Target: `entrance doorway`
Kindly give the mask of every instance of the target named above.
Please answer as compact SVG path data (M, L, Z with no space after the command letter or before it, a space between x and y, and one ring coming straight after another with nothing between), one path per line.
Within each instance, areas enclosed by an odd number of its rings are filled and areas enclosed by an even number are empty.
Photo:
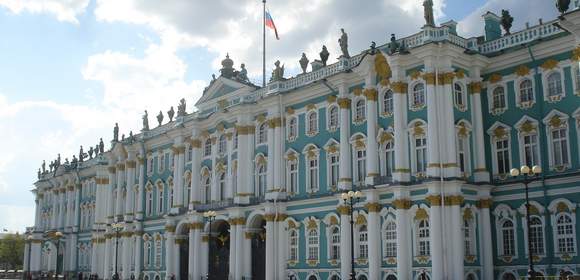
M230 237L229 231L230 227L226 221L220 220L212 224L211 234L209 240L209 276L209 280L228 279L229 271L229 259Z
M252 280L265 280L266 254L266 230L265 232L266 221L260 216L261 220L255 221L256 228L253 229L251 242L252 262Z

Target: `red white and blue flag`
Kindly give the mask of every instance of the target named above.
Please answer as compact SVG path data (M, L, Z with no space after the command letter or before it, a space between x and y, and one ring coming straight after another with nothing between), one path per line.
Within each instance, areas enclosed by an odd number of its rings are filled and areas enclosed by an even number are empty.
M269 12L270 11L266 11L265 21L265 25L271 29L273 29L275 33L276 39L279 40L279 36L275 25L273 20Z

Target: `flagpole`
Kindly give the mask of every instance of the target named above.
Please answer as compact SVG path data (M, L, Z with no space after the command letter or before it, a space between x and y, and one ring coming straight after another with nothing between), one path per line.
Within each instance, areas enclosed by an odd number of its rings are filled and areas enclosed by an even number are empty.
M263 0L263 22L262 20L263 26L263 72L263 81L262 86L265 87L266 85L266 64L265 66L266 57L265 59L266 53L265 29L266 11L266 0Z

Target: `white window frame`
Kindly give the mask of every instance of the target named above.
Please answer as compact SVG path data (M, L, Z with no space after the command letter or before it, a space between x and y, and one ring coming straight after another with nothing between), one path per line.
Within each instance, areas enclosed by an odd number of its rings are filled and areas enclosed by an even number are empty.
M310 137L312 137L318 134L319 130L319 122L318 111L316 110L309 110L305 115L305 121L306 135ZM315 120L313 123L316 127L312 127L311 122L311 117L314 116Z
M157 210L157 214L159 215L163 214L165 206L164 204L164 200L165 184L161 182L158 182L156 185L157 203L156 202ZM161 187L158 185L161 184Z
M340 259L340 244L341 246L340 239L341 241L340 227L337 225L332 225L328 226L327 234L328 254L328 260L331 261L339 261ZM336 254L336 259L332 256ZM335 230L338 230L338 232L334 233Z
M541 223L539 227L541 231L541 239L540 239L542 243L542 252L538 253L534 253L534 256L545 257L546 255L546 250L545 225L545 220L543 215L540 215L530 214L530 219L536 218L540 220L540 224ZM529 244L528 240L527 221L526 216L522 217L522 225L524 233L524 240L525 256L529 258L528 252L529 252L528 244Z
M568 122L569 118L568 115L562 113L554 110L545 117L543 121L545 125L546 132L548 143L547 142L548 150L548 154L549 164L550 170L562 171L571 167L572 157L571 159L569 126ZM563 154L567 156L567 163L565 164L556 165L555 161L554 140L552 133L556 130L560 130L562 129L564 130L566 145L565 147L567 151ZM553 127L550 121L555 116L559 117L561 124L559 127Z
M213 146L212 148L211 138L208 137L208 138L203 141L203 158L207 158L211 157Z
M295 141L298 137L299 127L298 128L299 123L298 118L297 116L291 116L287 117L287 139L290 143L291 142ZM294 126L293 128L291 122L294 121Z
M268 125L267 121L263 121L256 126L256 133L255 137L256 141L256 146L267 145L268 141Z
M463 229L464 239L464 246L465 250L469 249L469 251L465 251L465 256L475 256L477 255L476 248L477 250L476 241L476 226L475 217L471 218L473 219L464 219ZM467 223L467 227L465 226Z
M201 199L205 205L206 204L211 203L211 184L212 186L211 180L211 176L209 175L205 176L202 176L201 179L201 189L202 199Z
M540 140L538 130L538 121L526 116L524 116L521 120L517 122L515 126L518 131L518 140L519 156L520 166L525 165L532 166L541 164L541 156L539 148L540 143L539 142ZM526 160L526 148L529 147L535 154L534 162L532 164L528 164ZM523 131L522 125L526 123L527 121L533 125L533 129L529 132ZM535 146L530 143L526 144L526 137L531 137L535 135Z
M316 228L308 229L305 231L306 237L306 244L307 252L306 259L308 261L319 261L320 255L319 244L320 246L320 232L318 227ZM313 230L315 234L312 234Z
M409 85L409 92L408 96L409 104L409 109L412 111L418 111L423 109L426 107L427 97L427 87L425 82L423 81L419 81ZM421 99L415 96L421 92L418 89L416 92L416 87L420 85L422 85L423 89L422 90L422 103L415 103L415 99Z
M457 81L455 81L452 86L453 94L453 99L454 107L458 110L462 112L466 111L468 106L467 101L467 92L464 83ZM458 103L458 94L461 94L460 98L461 104ZM458 91L456 87L460 87Z
M516 106L521 109L526 109L530 108L536 103L535 88L534 79L532 74L528 74L530 75L523 76L519 78L514 81L514 87L516 94L515 101L516 99ZM532 99L527 101L522 101L522 83L528 81L532 84L529 90L531 90Z
M154 161L152 156L151 156L147 158L147 175L150 176L153 174L154 170Z
M292 262L298 262L299 260L299 249L300 245L299 238L300 235L298 229L293 228L289 230L288 237L288 260ZM293 238L292 233L296 234ZM293 241L295 241L295 243L293 246ZM292 239L295 238L295 240ZM294 254L294 259L293 257Z
M557 102L563 99L566 95L566 90L564 81L565 79L565 74L561 66L551 70L542 72L542 80L544 97L544 101L551 103ZM549 90L550 88L549 77L556 73L560 75L560 85L559 85L562 90L562 92L556 95L550 95Z
M363 123L366 122L367 116L366 100L363 96L359 96L354 98L351 104L352 117L352 121L353 123L358 125ZM361 105L360 107L358 106Z
M380 162L380 170L381 176L392 177L394 172L395 155L394 138L385 142L380 145L380 156L379 154ZM386 154L390 154L389 156Z
M576 229L576 220L575 213L561 212L552 215L553 219L552 226L553 230L554 242L554 251L557 256L562 256L566 254L573 256L577 256L578 250L577 238ZM571 220L572 226L572 233L563 235L558 234L558 221L560 217L564 216L564 215L568 216ZM559 240L559 239L563 238L571 238L573 244L571 247L575 250L572 252L564 252L560 251Z
M394 95L393 91L389 88L387 88L381 93L380 98L380 107L381 117L389 117L393 116L394 108ZM389 97L389 92L390 94L390 101L388 101L387 97ZM388 107L387 104L391 104Z
M226 197L227 187L227 173L228 172L224 171L220 173L219 173L217 179L218 177L218 183L219 199L220 201L224 201L228 198Z
M144 262L144 267L147 268L151 267L152 263L152 262L153 246L152 241L150 236L146 234L143 238L145 240L144 244L143 257Z
M383 224L381 232L382 249L382 253L383 259L392 258L397 258L397 228L396 222L393 218L389 216ZM389 229L389 225L393 225L395 230ZM394 244L394 251L392 249Z
M420 120L418 120L411 123L409 127L409 138L411 150L411 169L413 176L418 177L425 177L427 172L427 168L429 160L428 155L427 145L428 141L427 136L427 123ZM417 153L419 148L417 147L416 142L419 138L424 139L424 146L421 146L421 150L424 150L424 171L419 171L418 160L417 162L418 155ZM423 131L423 133L418 134L414 133L418 122L420 123L420 126Z
M158 158L158 173L163 173L165 170L165 163L166 153L162 151L159 155Z
M510 170L513 163L512 157L511 136L511 127L501 123L497 122L487 131L490 137L490 141L492 153L492 160L493 176L496 178L503 179L507 178ZM503 141L507 140L508 153L508 157L509 161L507 173L499 174L499 170L497 152L498 152L497 145L497 141ZM499 127L504 128L505 134L503 137L499 138L494 135L494 131Z
M147 189L146 194L146 215L147 217L151 217L153 213L153 191L153 187L151 184L150 188L145 188Z
M340 169L339 165L340 163L340 157L338 151L333 153L331 153L327 151L326 163L327 169L327 184L330 189L336 189L338 186L338 181L340 177L339 175ZM335 184L333 184L333 167L335 168L336 172L335 180ZM333 158L336 159L333 163Z
M255 187L254 192L257 197L260 197L265 196L267 189L267 162L263 162L265 163L256 163L255 170ZM263 168L262 170L260 169Z
M507 88L506 84L502 83L499 83L489 88L488 97L488 106L490 114L495 115L499 115L505 112L509 107L509 103L507 96ZM495 93L500 87L503 91L503 98L505 103L503 107L497 107L496 109L494 98Z
M155 239L154 243L154 265L157 269L161 268L162 264L162 258L163 244L162 239L163 239L159 234L153 239Z
M517 230L517 224L516 219L504 218L499 220L498 221L497 226L498 236L497 234L498 244L498 255L501 257L516 257L518 252L517 247L517 242L518 238L516 228ZM505 248L506 240L504 240L504 230L509 230L509 228L504 228L504 224L507 222L511 222L512 225L511 228L513 239L511 242L507 241L507 242L512 244L510 250L513 254L505 254L507 249Z
M319 155L319 151L313 149L314 154L313 156L309 156L307 151L304 156L305 156L306 178L306 193L313 193L319 191L320 187L320 170L319 168L320 164ZM315 174L316 178L312 178L313 174ZM314 182L317 186L312 186Z
M456 127L456 134L457 156L457 162L459 171L462 172L462 176L466 178L470 176L472 168L471 167L471 138L470 140L471 134L471 125L466 121L460 121ZM463 152L463 157L464 171L461 171L461 158L460 156ZM460 151L460 147L463 147L463 151ZM465 130L464 135L462 134L462 130Z
M220 155L224 155L227 151L227 138L225 134L223 134L219 136L218 141L218 154Z
M366 151L366 147L358 147L354 146L352 150L353 152L353 181L355 185L360 186L365 185L366 181L366 162L367 158ZM359 153L362 155L359 158Z
M331 131L331 132L335 131L339 128L340 124L340 109L337 105L333 103L327 107L327 130ZM332 122L332 110L336 110L336 122L334 125Z
M416 220L414 224L415 232L415 248L414 252L416 257L423 256L430 256L431 250L432 245L430 244L431 240L431 231L429 218L424 218L426 219ZM427 227L423 228L421 227L421 223L425 223ZM425 249L421 249L424 242ZM428 235L426 236L420 236L422 235Z
M369 231L368 226L366 223L357 226L356 235L356 259L359 261L367 261L369 257ZM364 226L365 231L363 232L362 230Z
M290 196L294 195L299 193L299 158L299 154L291 150L286 153L286 181L287 191ZM295 165L295 170L291 169L292 165ZM290 159L290 155L292 155L294 159ZM294 184L292 184L292 178L294 178Z

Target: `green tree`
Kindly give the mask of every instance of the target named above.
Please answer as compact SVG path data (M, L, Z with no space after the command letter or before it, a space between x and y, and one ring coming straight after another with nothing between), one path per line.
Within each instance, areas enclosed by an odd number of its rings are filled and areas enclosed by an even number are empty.
M24 250L25 244L24 236L17 233L15 234L5 234L4 238L0 239L0 267L11 270L18 269L22 269L23 265Z

